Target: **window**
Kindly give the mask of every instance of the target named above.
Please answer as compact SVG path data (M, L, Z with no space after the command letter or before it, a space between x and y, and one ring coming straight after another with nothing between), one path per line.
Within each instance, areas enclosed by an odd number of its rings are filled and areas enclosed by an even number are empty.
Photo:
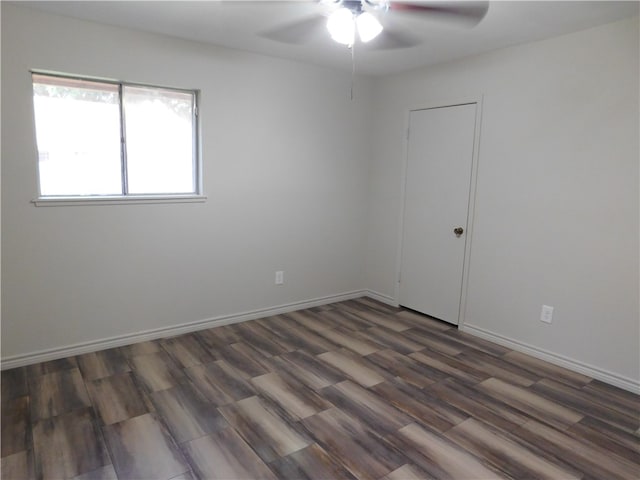
M197 149L197 92L191 91L34 73L32 77L38 159L39 199L78 198L82 199L97 198L182 197L199 195L199 157Z

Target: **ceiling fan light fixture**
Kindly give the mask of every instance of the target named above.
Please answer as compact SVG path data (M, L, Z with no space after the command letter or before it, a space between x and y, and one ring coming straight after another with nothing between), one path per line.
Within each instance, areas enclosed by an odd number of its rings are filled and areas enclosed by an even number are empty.
M333 40L337 42L348 46L353 45L355 38L355 24L353 14L348 8L340 8L330 15L327 22L327 28Z
M379 21L372 14L367 12L362 12L356 19L356 23L359 36L361 41L366 43L375 38L382 32L383 28Z

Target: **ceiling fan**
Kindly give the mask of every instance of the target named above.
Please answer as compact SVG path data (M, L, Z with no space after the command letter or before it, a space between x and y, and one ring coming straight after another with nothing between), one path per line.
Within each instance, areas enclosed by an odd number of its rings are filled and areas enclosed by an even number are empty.
M317 14L263 33L264 37L281 42L293 44L305 43L322 29L326 29L333 40L350 48L358 40L363 43L370 43L373 48L385 49L411 47L420 43L419 39L408 29L393 28L390 21L395 16L409 15L434 18L443 21L463 23L472 26L480 22L488 12L489 1L420 1L372 0L313 0L318 4L319 10Z

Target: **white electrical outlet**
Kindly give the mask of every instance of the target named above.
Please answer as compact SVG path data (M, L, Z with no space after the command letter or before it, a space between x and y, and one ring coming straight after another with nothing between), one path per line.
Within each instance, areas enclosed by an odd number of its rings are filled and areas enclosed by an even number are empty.
M275 274L275 283L276 285L280 285L284 284L284 272L282 271L276 271Z
M552 322L554 307L546 305L543 305L542 307L540 319L543 322L551 324Z

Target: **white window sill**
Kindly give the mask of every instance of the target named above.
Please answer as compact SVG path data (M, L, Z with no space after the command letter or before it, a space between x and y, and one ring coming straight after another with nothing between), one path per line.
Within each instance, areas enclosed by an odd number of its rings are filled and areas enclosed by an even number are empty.
M183 203L204 203L208 198L203 195L151 195L141 196L130 195L126 196L64 197L40 197L31 201L36 206L76 206L99 205L145 204L160 204Z

